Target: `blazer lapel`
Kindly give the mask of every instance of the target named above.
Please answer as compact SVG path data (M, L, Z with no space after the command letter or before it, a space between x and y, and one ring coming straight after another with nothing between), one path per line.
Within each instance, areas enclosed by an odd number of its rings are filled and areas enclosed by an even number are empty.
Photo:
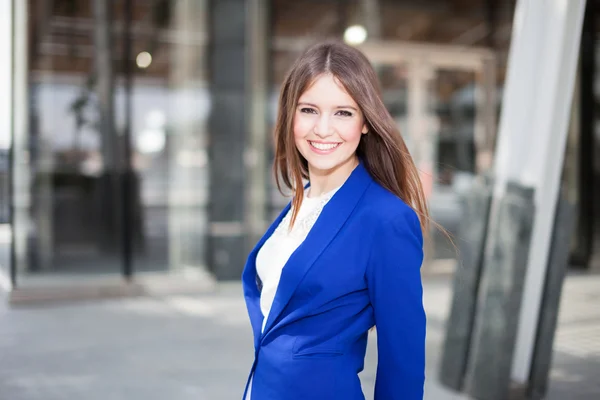
M242 282L244 295L254 335L254 340L255 348L257 348L261 335L261 331L264 317L260 308L260 291L257 285L256 257L258 252L265 242L272 234L291 207L291 203L289 203L270 226L266 232L258 242L248 256L242 275Z
M262 341L272 328L275 322L289 301L302 279L320 255L337 234L358 203L372 179L361 162L343 185L327 203L305 240L291 256L283 269L277 290L262 337Z

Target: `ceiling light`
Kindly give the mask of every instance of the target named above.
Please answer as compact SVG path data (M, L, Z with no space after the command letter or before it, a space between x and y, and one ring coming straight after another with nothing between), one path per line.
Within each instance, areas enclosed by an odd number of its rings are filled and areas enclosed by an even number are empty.
M367 38L367 30L361 25L354 25L349 27L345 30L344 37L345 42L351 45L358 45L363 43Z
M152 58L151 54L145 51L143 51L138 54L136 58L136 63L138 67L144 69L148 67L152 62Z

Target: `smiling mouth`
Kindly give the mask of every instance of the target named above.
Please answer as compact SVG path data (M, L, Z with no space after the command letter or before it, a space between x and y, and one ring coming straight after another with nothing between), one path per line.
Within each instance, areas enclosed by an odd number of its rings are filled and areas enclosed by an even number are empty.
M332 150L340 146L343 143L322 143L310 141L308 141L310 145L314 148L318 150L325 151Z

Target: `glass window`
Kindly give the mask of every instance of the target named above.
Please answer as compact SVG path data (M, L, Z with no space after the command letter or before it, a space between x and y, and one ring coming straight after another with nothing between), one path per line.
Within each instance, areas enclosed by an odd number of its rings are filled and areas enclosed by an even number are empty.
M129 0L117 2L102 0L60 0L45 2L29 0L28 4L29 44L29 100L27 137L20 141L20 150L30 153L27 191L32 200L28 211L27 244L27 264L20 272L26 282L35 276L121 274L124 270L124 250L129 242L133 252L133 267L136 272L200 271L203 267L207 167L205 127L210 101L206 81L206 2L189 0Z

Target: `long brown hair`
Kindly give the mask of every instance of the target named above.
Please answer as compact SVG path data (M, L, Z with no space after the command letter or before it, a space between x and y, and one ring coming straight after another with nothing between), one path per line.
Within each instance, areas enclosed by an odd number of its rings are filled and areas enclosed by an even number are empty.
M357 154L372 177L382 186L399 197L415 211L419 217L423 234L427 233L430 217L419 173L396 124L383 103L377 75L367 58L357 49L341 42L325 42L310 47L297 59L284 80L279 99L279 106L275 131L275 155L274 172L278 189L282 192L282 182L289 189L294 190L292 226L296 218L304 195L303 179L308 179L308 167L307 162L296 147L293 135L293 121L298 101L303 92L321 75L330 74L336 78L358 105L362 112L369 132L361 137Z

